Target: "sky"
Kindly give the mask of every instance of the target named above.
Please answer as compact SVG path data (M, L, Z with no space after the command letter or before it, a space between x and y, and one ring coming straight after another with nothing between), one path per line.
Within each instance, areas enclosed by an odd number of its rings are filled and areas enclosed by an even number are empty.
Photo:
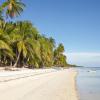
M51 36L56 40L57 44L59 43L63 43L65 47L65 53L67 56L68 62L74 64L86 66L100 66L100 24L100 0L22 0L26 5L26 7L20 17L19 17L14 20L29 20L37 27L40 32L41 33L46 35L47 36Z

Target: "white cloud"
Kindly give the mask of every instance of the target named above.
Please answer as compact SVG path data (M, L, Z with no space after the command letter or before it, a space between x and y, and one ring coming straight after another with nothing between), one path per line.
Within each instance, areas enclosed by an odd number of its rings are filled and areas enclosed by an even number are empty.
M100 65L100 53L92 53L86 52L82 52L80 53L64 53L67 55L67 59L69 63L79 65L86 66L90 66L99 67Z

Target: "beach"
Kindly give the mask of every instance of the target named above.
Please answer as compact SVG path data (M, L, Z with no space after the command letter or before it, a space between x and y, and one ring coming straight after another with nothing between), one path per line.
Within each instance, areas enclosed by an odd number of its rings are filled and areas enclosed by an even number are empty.
M28 76L24 76L27 74L20 73L20 75L13 75L13 80L10 80L11 74L10 76L6 74L7 75L3 75L3 71L0 77L0 80L3 80L3 81L0 82L0 100L78 100L77 95L76 87L76 83L75 79L77 74L76 70L72 69L65 69L61 70L51 69L45 70L47 69L43 69L38 71L38 70L33 72L33 76L32 73ZM1 77L6 77L8 78L4 78L8 81L4 81ZM14 80L14 76L16 76L15 78ZM6 79L9 78L9 80ZM26 70L25 73L27 72ZM12 71L11 73L13 73ZM20 78L18 78L19 76ZM21 74L21 77L20 76Z

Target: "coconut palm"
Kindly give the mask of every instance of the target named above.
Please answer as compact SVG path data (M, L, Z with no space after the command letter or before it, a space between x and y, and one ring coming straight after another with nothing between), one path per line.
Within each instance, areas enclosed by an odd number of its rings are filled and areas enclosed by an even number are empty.
M55 44L55 40L51 37L49 38L47 38L47 44L49 49L48 50L48 54L47 52L48 56L47 54L48 60L49 61L47 61L49 66L52 66L53 64L54 52Z
M11 51L10 46L9 46L11 42L10 39L10 38L7 31L5 29L6 25L4 21L3 20L0 24L0 49L6 49L10 51ZM2 44L2 45L1 46L1 44Z
M6 13L5 11L7 17L13 18L14 17L20 15L20 14L23 10L23 9L25 6L25 4L20 1L22 0L9 0L5 1L1 6L1 8L4 12L6 9ZM4 11L4 9L5 9L5 10Z
M10 45L11 41L10 42L10 37L9 36L4 30L0 29L0 56L1 60L5 63L5 61L8 61L4 59L6 59L6 57L7 57L11 59L13 59L14 54Z
M54 65L56 66L63 67L67 65L66 58L66 56L62 53L64 52L64 48L63 44L59 44L58 46L54 51Z
M36 53L38 51L36 45L38 44L36 40L35 41L34 32L33 30L35 30L35 28L33 28L32 24L29 22L17 22L16 27L12 32L13 33L9 36L11 37L13 42L11 43L15 44L13 46L17 51L17 56L16 54L17 58L17 59L14 65L14 67L16 67L20 58L23 57L21 58L26 59L27 58L29 62L30 58L30 55L32 57L34 53ZM35 33L36 35L36 32Z
M50 66L52 66L53 56L53 45L54 47L53 39L52 38L48 38L43 35L44 36L41 36L40 40L39 38L40 44L40 49L41 61L41 65L40 63L41 67L47 66L45 67Z

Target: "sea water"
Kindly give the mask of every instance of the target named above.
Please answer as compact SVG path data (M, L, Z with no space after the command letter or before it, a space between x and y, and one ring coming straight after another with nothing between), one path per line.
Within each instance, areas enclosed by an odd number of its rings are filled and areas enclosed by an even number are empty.
M100 67L91 68L89 67L87 68L78 68L78 70L77 83L79 98L79 100L100 100Z

